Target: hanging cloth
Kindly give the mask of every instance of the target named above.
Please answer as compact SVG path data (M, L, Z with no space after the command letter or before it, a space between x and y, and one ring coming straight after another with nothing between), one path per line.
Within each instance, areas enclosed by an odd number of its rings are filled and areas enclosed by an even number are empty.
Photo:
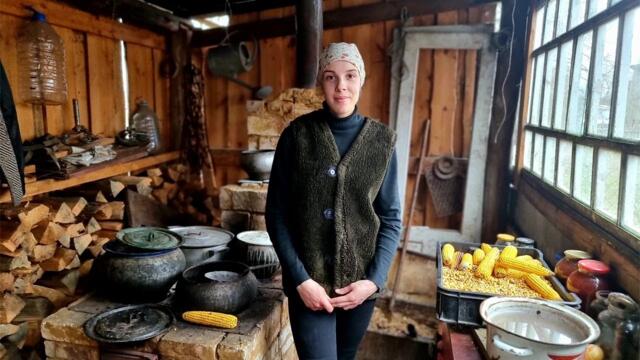
M4 68L0 61L0 184L4 183L8 184L13 203L14 205L18 205L21 201L24 194L24 169L23 152L19 127L17 116L10 86Z

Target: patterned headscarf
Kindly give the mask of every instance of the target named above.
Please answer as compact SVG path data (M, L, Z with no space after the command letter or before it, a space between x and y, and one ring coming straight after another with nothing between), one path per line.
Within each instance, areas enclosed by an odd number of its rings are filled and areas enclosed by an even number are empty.
M356 45L352 43L346 43L342 42L340 43L330 43L322 52L319 59L318 78L318 84L320 82L322 75L327 66L333 62L341 60L349 62L355 66L360 76L361 86L364 85L366 74L363 60Z

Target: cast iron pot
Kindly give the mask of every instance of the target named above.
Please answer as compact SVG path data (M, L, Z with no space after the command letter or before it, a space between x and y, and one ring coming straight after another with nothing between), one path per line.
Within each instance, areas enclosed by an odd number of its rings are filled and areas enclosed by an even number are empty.
M251 180L268 180L270 176L275 150L246 150L241 152L240 160L242 169L247 172Z
M218 228L206 226L179 226L175 227L169 227L169 230L181 236L184 241L180 247L186 259L186 268L208 261L217 261L224 260L229 250L228 244L233 240L234 234L226 230Z
M190 267L183 272L176 289L176 295L179 307L184 310L201 310L237 314L246 308L256 297L258 293L258 281L247 265L238 262L224 261L213 261Z
M178 279L186 265L185 257L179 248L156 251L144 251L122 244L116 240L104 245L105 253L96 259L92 268L92 275L104 292L106 296L112 299L129 303L146 302L157 302L165 299L169 290Z

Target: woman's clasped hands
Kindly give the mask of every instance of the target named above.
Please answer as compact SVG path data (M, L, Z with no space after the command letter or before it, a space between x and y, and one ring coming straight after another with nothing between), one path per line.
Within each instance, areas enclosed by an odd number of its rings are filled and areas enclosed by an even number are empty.
M300 284L297 288L298 293L306 306L310 309L315 311L324 310L329 313L333 312L334 308L341 308L345 310L349 310L355 308L377 291L377 287L371 280L360 280L352 283L342 288L336 290L337 296L332 298L328 296L324 288L314 280L308 279Z

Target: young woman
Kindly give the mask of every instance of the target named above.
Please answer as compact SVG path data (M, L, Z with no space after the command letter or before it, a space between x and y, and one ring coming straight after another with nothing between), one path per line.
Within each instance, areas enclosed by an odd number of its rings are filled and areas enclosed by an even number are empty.
M318 82L326 96L323 108L297 118L283 132L278 143L271 173L266 212L268 231L282 265L284 290L289 298L290 321L299 359L354 359L359 344L364 336L373 311L376 294L383 288L392 259L395 253L401 229L400 206L397 187L397 167L394 147L396 134L384 125L358 113L357 104L366 75L362 58L355 44L332 43L322 52L319 62Z

